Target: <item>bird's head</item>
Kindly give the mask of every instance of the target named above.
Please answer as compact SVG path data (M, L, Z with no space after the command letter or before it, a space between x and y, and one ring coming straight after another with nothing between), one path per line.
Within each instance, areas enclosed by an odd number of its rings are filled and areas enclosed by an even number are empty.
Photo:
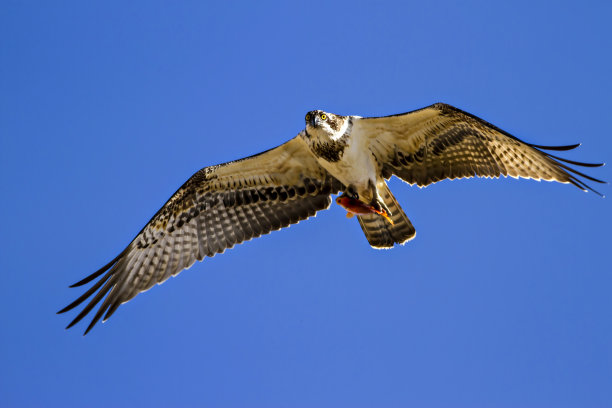
M306 129L306 137L318 139L322 141L331 139L332 140L338 140L347 131L348 117L333 114L318 110L314 110L307 113L305 117Z

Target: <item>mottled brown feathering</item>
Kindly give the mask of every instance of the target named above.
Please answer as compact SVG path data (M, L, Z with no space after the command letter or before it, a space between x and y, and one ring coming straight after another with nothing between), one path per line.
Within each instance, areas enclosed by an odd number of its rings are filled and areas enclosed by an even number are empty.
M315 215L317 211L327 208L331 202L330 196L344 187L333 177L318 165L300 137L294 139L274 149L252 157L216 166L207 167L194 174L164 205L121 254L103 268L74 285L81 286L103 275L88 291L60 312L68 311L96 294L68 327L77 323L97 305L101 303L85 334L89 331L100 318L108 319L120 305L192 265L195 261L221 253L239 243L290 225Z
M322 158L332 163L340 161L343 155L344 151L346 147L346 141L342 139L338 141L320 142L316 142L312 143L311 148L314 155L320 158Z
M560 158L541 150L569 150L578 146L540 146L526 143L491 124L470 114L446 104L438 103L422 109L404 114L374 118L364 118L358 122L361 130L370 136L370 148L380 166L384 179L395 175L408 183L423 186L445 179L507 176L570 183L584 190L590 190L599 193L577 177L579 177L600 183L604 182L580 172L564 163L587 167L601 166L601 164L582 163Z

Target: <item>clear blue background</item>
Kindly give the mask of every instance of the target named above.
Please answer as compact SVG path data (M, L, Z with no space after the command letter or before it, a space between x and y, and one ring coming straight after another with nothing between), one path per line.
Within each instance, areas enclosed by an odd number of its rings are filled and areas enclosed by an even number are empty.
M82 337L85 324L63 331L74 314L58 316L54 313L82 293L67 286L114 258L181 183L199 168L256 153L286 141L302 130L304 113L316 107L340 114L383 115L416 109L441 100L478 115L527 141L545 145L585 143L565 157L588 161L612 161L611 103L612 2L402 2L382 4L179 2L35 2L3 0L0 15L0 179L2 187L0 239L0 406L203 406L368 407L391 406L446 407L603 407L612 405L612 332L611 201L566 185L511 179L443 182L422 190L393 180L390 185L419 232L413 242L386 252L370 249L355 220L347 220L337 205L311 220L242 245L203 262L121 307L111 320ZM610 166L590 171L597 177L612 181Z

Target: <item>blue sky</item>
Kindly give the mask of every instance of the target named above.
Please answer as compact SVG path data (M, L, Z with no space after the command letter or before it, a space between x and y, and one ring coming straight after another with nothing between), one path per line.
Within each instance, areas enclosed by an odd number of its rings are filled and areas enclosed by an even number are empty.
M247 243L201 263L121 307L110 320L82 338L84 324L65 332L72 315L54 315L82 292L67 286L99 268L121 251L178 186L199 168L260 152L288 140L301 131L305 111L318 108L337 113L370 116L397 113L444 101L481 117L524 140L541 145L584 143L566 156L575 160L611 162L612 152L610 125L612 6L610 2L457 2L338 3L110 2L3 2L0 20L0 177L3 193L0 208L5 215L0 232L0 322L0 406L246 406L593 407L612 406L612 313L610 251L611 201L566 185L512 179L442 182L422 190L391 180L392 190L418 230L416 240L387 252L370 249L355 220L347 220L337 205L306 222ZM612 180L609 166L590 171L596 177ZM610 185L600 190L610 196Z

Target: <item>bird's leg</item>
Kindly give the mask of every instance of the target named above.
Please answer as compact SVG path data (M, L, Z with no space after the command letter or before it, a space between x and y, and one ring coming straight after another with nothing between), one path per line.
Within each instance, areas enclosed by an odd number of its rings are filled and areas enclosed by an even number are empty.
M359 199L359 195L354 185L350 184L352 185L349 185L343 195L349 196L350 198L358 200Z
M392 213L391 212L382 199L377 195L372 199L370 206L375 210L373 211L377 213L380 215L384 218L392 225L394 224L393 220L391 218Z
M384 202L377 193L375 189L370 191L365 191L366 195L373 194L373 197L370 205L358 199L358 195L353 187L349 186L345 192L341 196L337 197L336 202L338 204L347 210L347 218L351 218L355 215L368 215L374 213L384 217L387 221L393 225L393 221L390 217L391 212L384 203Z
M372 205L375 207L378 206L378 209L383 211L387 214L385 215L391 216L392 214L391 212L384 202L377 197L373 200L376 204Z
M382 199L378 193L378 192L374 183L370 180L369 185L369 187L372 193L372 197L373 197L371 202L370 205L378 211L383 212L384 212L389 216L393 215L392 214L388 207L387 207Z

